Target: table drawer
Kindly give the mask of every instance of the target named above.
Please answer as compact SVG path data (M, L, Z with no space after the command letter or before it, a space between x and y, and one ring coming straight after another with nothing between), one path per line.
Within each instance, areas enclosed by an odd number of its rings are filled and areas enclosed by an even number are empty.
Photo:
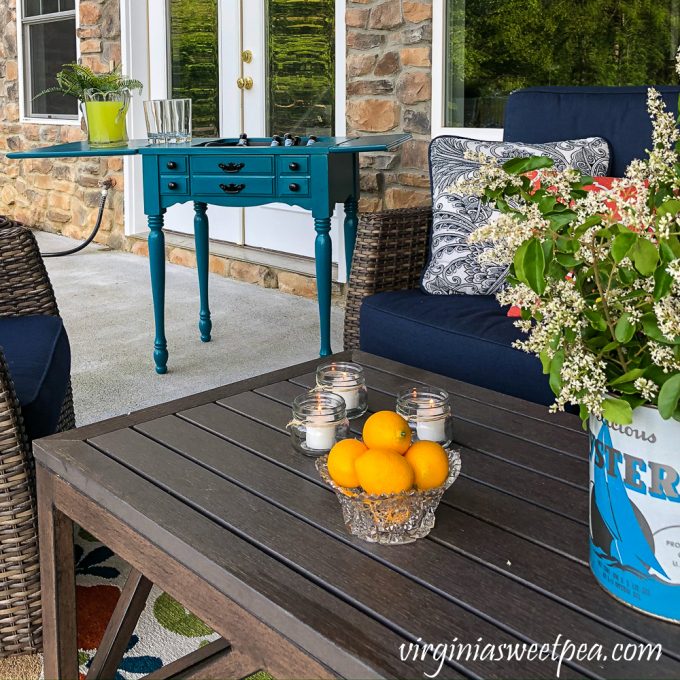
M274 177L233 177L192 175L192 193L196 195L245 196L266 196L273 195L274 189Z
M257 174L262 175L269 174L273 174L273 156L255 156L235 155L233 156L218 156L202 157L194 156L191 161L191 170L192 174L221 174L225 176L249 174Z
M187 174L188 160L186 156L171 156L159 155L159 169L162 174L171 174L175 173L180 174Z
M286 175L290 174L295 175L305 175L309 174L309 156L279 156L277 159L277 174L282 175Z
M188 177L182 177L171 175L161 175L160 180L160 191L161 195L171 195L175 194L180 195L184 194L185 195L189 193L188 188Z
M278 195L283 196L293 196L297 195L302 196L309 196L309 177L304 177L290 176L280 177L278 181Z

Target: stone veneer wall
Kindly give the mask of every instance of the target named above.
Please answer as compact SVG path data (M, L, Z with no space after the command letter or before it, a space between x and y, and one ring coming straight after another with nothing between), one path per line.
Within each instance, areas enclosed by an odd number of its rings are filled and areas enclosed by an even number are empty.
M427 151L430 137L432 17L432 0L348 0L346 13L347 35L347 114L348 134L410 132L414 137L395 154L374 154L362 156L361 195L360 210L365 211L428 205L430 201Z
M115 248L124 247L122 159L49 159L24 161L8 160L0 153L0 213L47 231L59 232L75 238L84 238L95 224L100 194L97 183L107 175L116 179L116 190L110 194L103 226L96 240ZM20 150L57 143L82 140L83 134L79 126L30 123L20 123L19 110L16 4L19 0L0 0L0 151ZM81 0L80 5L80 26L78 34L83 63L100 72L108 71L111 63L121 62L119 0Z

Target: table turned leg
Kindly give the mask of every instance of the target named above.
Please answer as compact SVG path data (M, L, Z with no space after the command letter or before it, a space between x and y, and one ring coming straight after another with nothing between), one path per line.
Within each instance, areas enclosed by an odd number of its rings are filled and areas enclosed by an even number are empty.
M209 307L208 282L209 266L209 224L207 214L207 204L202 202L194 202L195 217L194 222L195 245L199 283L200 303L199 325L200 337L203 342L209 342L211 338L212 323Z
M332 244L330 234L331 220L328 216L323 218L315 218L315 229L317 234L315 244L317 292L320 322L320 356L329 356L332 352L330 342L330 323L332 268Z
M56 508L52 473L37 464L36 470L39 528L41 581L43 618L44 677L50 679L78 678L78 666L76 620L76 594L74 548L74 528L72 520Z
M353 256L355 247L357 233L358 219L358 203L355 197L351 196L344 204L345 210L344 233L347 280L349 281Z
M154 357L155 366L157 374L165 374L167 370L168 355L164 324L165 300L165 240L163 231L164 219L163 214L148 216L148 226L150 230L148 242L149 257L155 326Z

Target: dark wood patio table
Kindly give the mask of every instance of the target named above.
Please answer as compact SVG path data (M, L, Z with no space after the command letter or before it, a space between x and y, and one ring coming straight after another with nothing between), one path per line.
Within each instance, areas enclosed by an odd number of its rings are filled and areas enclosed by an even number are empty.
M405 546L373 546L347 534L337 499L318 477L313 461L293 451L285 429L293 398L313 384L317 360L35 442L39 505L46 678L77 678L73 522L91 532L129 563L133 569L87 678L112 677L153 582L222 635L218 642L156 673L153 677L240 678L261 667L277 678L461 678L555 678L561 660L560 678L680 678L680 627L649 618L615 601L598 587L587 566L588 504L587 439L574 416L547 414L548 409L359 352L335 355L360 362L366 370L370 410L394 409L396 391L406 383L425 382L443 387L451 393L455 417L455 441L462 451L463 473L445 495L430 537ZM624 661L614 658L644 642L663 645L659 659ZM522 658L509 658L509 645L524 645ZM415 653L426 644L445 645L426 655ZM531 644L546 645L542 654L530 656ZM589 659L577 653L578 645L587 645ZM363 419L352 423L359 433Z

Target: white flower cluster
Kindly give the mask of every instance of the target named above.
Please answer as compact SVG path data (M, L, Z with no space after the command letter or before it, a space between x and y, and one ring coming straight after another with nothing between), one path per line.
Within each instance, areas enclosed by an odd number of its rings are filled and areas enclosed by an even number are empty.
M591 415L602 416L602 407L607 391L606 364L581 344L577 343L568 348L568 355L563 364L560 372L562 383L562 388L556 398L555 402L550 408L551 412L563 411L566 405L571 403L584 405Z

